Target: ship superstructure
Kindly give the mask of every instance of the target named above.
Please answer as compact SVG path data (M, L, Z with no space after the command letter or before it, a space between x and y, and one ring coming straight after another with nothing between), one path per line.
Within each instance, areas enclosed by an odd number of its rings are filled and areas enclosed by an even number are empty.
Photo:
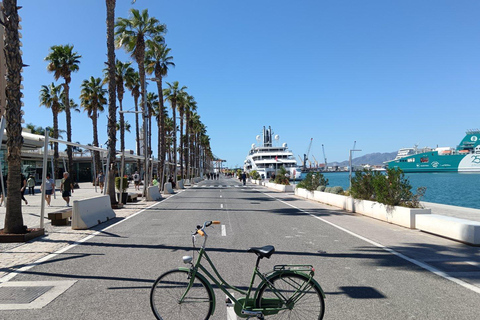
M467 131L465 136L456 148L448 147L426 148L422 149L412 148L408 148L400 149L396 158L388 163L389 168L399 168L406 172L441 172L445 171L460 172L480 172L480 130L476 129Z
M287 170L290 179L299 179L301 174L301 170L296 161L292 151L289 150L287 144L284 143L280 146L275 146L274 139L278 144L279 137L278 135L274 135L271 127L263 127L262 136L258 135L257 138L258 145L253 143L244 163L244 171L249 172L256 170L262 178L269 179L282 165Z

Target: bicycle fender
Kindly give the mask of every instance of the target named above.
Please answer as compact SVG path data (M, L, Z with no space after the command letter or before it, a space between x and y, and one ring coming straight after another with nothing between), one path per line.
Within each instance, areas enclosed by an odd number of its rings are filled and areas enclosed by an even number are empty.
M275 271L268 276L267 279L271 279L271 278L281 274L296 274L304 276L308 278L309 278L309 276L303 272L295 271ZM312 276L311 281L311 282L318 288L322 295L325 300L326 297L322 287L320 285ZM261 289L263 285L266 285L266 281L264 280L257 286L254 299L256 302L258 294L260 287Z
M213 288L207 278L197 271L195 275L195 277L197 277L205 284L207 289L210 292L213 299L213 306L211 316L214 314L216 305L216 298ZM190 268L180 267L179 266L178 270L189 272L190 270Z

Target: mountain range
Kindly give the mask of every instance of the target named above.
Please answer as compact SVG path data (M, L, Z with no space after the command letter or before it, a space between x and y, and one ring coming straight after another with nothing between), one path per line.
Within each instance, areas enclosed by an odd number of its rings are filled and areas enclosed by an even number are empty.
M398 152L392 152L388 153L372 153L364 155L360 157L354 158L352 160L352 164L355 165L361 165L365 164L374 165L385 165L384 162L387 161L392 160L396 157L397 153ZM339 162L328 162L328 166L348 166L350 161L346 160L345 161Z

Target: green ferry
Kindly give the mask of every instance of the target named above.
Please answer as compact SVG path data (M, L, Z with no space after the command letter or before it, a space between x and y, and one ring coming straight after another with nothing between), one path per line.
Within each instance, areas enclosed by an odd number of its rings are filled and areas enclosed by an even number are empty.
M399 168L406 172L444 172L448 171L453 172L480 172L480 130L468 130L464 138L456 148L447 147L433 148L404 148L399 150L395 159L387 162L389 168Z

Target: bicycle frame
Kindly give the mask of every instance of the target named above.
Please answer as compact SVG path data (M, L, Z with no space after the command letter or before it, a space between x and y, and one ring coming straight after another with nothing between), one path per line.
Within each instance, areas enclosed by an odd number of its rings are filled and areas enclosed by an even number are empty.
M303 297L305 288L309 285L319 287L318 283L313 279L314 270L312 266L296 265L278 265L270 272L263 274L259 272L259 264L260 258L257 258L257 262L253 271L250 283L246 291L229 284L220 274L215 267L213 262L208 255L205 248L205 244L208 236L204 233L205 239L203 244L198 251L198 257L195 263L191 262L191 268L179 268L189 271L190 283L179 302L183 301L193 284L195 277L203 278L205 280L209 279L211 282L205 281L210 287L208 290L212 291L213 303L212 315L214 314L216 301L211 281L235 303L235 313L241 317L247 317L254 316L260 313L267 315L275 314L294 305L294 303ZM269 277L287 272L301 274L309 278L294 293L288 301L268 280ZM277 298L269 299L270 303L268 307L256 308L255 303L258 293L255 289L255 293L252 297L252 290L256 277L260 278L260 283L257 288L267 285L272 292ZM207 270L202 264L202 259L206 260L213 271L214 275ZM228 288L243 295L238 300L228 290ZM309 274L304 272L309 270ZM202 273L198 273L199 269Z

